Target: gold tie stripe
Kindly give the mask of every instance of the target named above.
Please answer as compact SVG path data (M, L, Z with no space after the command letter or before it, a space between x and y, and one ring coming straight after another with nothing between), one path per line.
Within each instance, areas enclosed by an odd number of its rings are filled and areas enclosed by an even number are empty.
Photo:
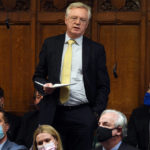
M71 71L72 55L72 44L76 43L75 42L74 40L69 40L68 42L68 46L65 54L64 57L62 69L61 78L61 83L64 84L69 84L71 79ZM70 92L70 87L68 86L64 86L66 87L62 87L60 90L60 101L62 104L66 102L68 100Z

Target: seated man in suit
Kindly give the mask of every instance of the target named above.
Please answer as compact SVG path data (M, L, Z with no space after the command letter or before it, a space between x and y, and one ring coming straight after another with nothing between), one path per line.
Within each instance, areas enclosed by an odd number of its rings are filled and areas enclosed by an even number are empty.
M7 117L9 122L8 122L10 126L8 131L7 134L7 135L9 139L10 140L15 142L16 140L16 138L18 131L19 128L21 123L21 117L19 116L17 116L9 112L5 112L5 113ZM5 98L4 94L4 90L0 87L0 108L4 109Z
M1 107L0 109L0 149L3 150L27 150L27 148L25 146L21 145L17 145L16 143L12 142L8 139L7 134L6 134L9 128L8 120L5 113L2 109Z
M123 137L126 136L127 128L127 120L126 116L122 113L118 111L110 109L106 109L108 110L104 110L101 115L98 124L99 126L97 130L97 139L101 144L100 146L95 149L98 150L137 150L137 149L129 145L124 143L123 141Z
M38 91L35 91L34 100L34 110L33 110L29 112L28 112L23 116L21 125L17 138L16 143L25 145L28 149L29 148L32 146L33 140L33 134L35 130L38 126L38 122L39 110L38 105L43 97Z
M137 146L140 150L150 150L150 84L149 82L149 87L146 93L145 92L144 101L144 105L137 107L139 108L134 109L130 117L128 124L128 128L127 143L133 145L133 146Z

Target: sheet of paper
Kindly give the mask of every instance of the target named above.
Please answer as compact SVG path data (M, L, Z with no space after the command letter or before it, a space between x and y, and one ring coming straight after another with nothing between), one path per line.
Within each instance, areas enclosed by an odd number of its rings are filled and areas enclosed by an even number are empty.
M57 88L61 87L68 86L76 84L77 83L72 83L68 84L55 84L51 87L47 87L50 88ZM39 85L43 86L45 85L37 81L34 82L37 83Z

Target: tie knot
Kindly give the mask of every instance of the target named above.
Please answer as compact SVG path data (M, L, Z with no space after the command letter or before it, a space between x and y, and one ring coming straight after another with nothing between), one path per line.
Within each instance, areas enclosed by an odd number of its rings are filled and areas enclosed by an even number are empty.
M68 45L71 45L75 43L75 41L73 40L68 40Z

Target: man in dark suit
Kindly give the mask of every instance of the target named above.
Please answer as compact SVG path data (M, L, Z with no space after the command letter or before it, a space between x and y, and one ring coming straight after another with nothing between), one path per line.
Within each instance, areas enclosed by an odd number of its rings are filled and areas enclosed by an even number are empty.
M127 132L127 120L126 116L122 113L118 111L110 109L106 109L108 110L104 110L102 113L98 123L99 125L99 127L97 129L97 134L96 132L98 143L99 141L101 145L96 148L95 150L130 150L137 150L136 148L129 145L123 142L123 138L126 136Z
M7 134L6 134L9 128L8 120L6 115L4 111L3 112L2 108L0 108L0 149L3 150L27 150L27 148L25 146L21 145L17 145L16 143L12 142L8 139Z
M128 144L130 144L134 146L136 146L141 150L150 150L150 84L149 82L149 87L146 93L145 92L144 101L144 105L137 107L139 108L134 109L130 117L128 124L128 132L127 139L126 139Z
M8 131L7 134L7 135L9 139L10 140L15 142L16 140L17 135L18 131L18 130L20 127L21 121L21 117L11 113L12 112L5 112L6 115L8 119L9 123L10 126ZM5 98L4 95L4 91L0 86L0 108L4 109Z
M61 134L65 150L86 150L91 150L92 143L93 137L93 132L97 125L97 118L106 107L110 90L109 77L107 71L106 64L106 60L104 47L100 44L93 41L83 36L84 33L88 25L91 16L91 12L90 7L80 2L76 2L69 5L66 10L65 21L67 28L66 34L61 35L53 37L46 39L41 50L40 55L39 63L37 67L33 78L36 88L45 95L43 99L40 104L39 124L52 124ZM66 87L57 88L53 88L54 83L76 83ZM72 55L71 60L71 66L70 63L70 55ZM65 101L63 95L66 96ZM69 44L71 40L72 44ZM42 84L45 84L42 88Z
M32 146L33 142L33 136L34 132L37 128L38 126L38 122L39 110L38 106L40 102L43 97L38 91L35 91L34 100L34 108L33 110L26 113L24 115L22 118L21 126L18 133L16 140L16 143L23 145L24 145L28 148L30 148Z

